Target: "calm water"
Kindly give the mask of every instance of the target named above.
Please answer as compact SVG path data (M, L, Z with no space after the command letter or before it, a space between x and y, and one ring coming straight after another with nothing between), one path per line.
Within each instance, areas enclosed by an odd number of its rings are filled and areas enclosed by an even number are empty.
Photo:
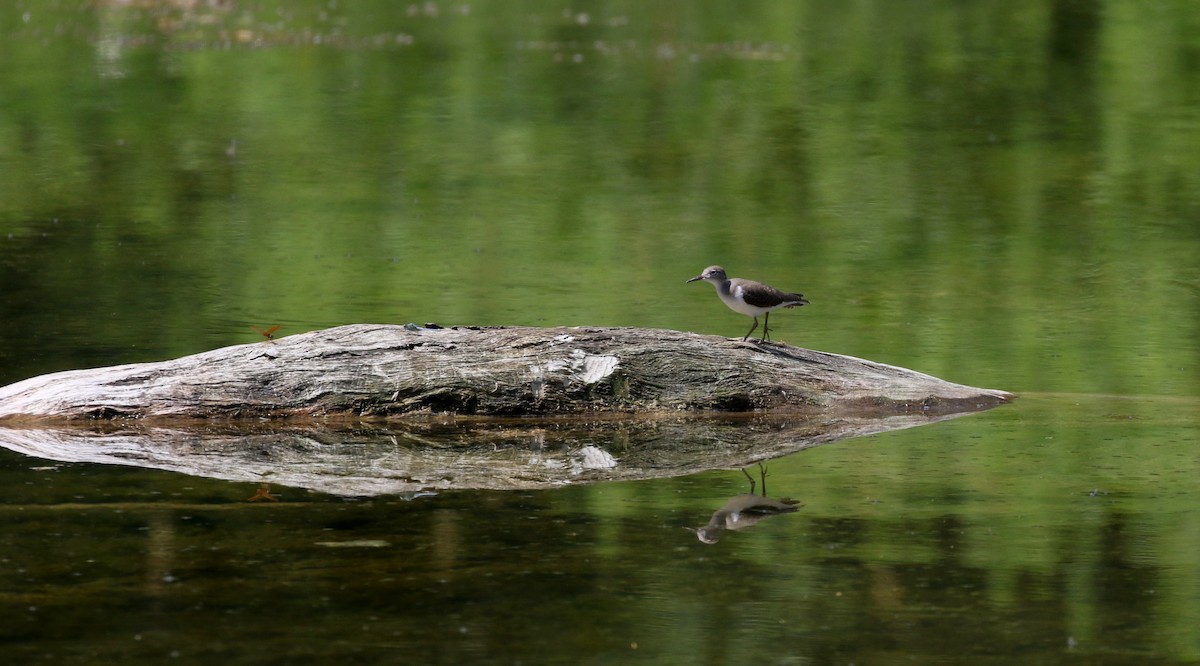
M689 533L748 484L735 469L669 479L520 492L444 491L433 497L344 498L274 485L278 502L248 502L257 486L128 467L50 462L0 450L0 643L17 663L935 663L1195 663L1200 661L1200 134L1200 16L1190 3L833 3L811 2L631 4L313 2L134 3L12 2L0 9L0 384L62 369L168 358L257 338L250 325L282 325L285 334L351 322L654 326L734 336L750 325L689 279L710 263L805 294L813 305L772 318L776 338L1023 394L1016 404L955 420L818 447L769 462L769 491L805 505L706 546Z

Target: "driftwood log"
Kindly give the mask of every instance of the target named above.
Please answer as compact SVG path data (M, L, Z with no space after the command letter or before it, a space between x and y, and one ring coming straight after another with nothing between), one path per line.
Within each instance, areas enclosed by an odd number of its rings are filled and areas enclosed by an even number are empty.
M902 412L950 413L985 409L1011 400L1010 393L955 384L903 368L785 345L653 329L581 327L539 328L518 327L431 329L408 326L359 324L320 330L269 341L225 347L172 360L52 373L0 388L0 422L7 425L92 420L136 420L397 417L449 413L458 415L511 416L594 414L598 412L659 413L686 410L809 410L883 414Z
M911 370L773 343L748 342L672 331L623 328L461 328L438 330L389 325L350 325L252 344L228 347L168 361L53 373L0 388L0 447L55 461L132 465L233 481L264 482L342 495L374 495L471 488L514 489L682 475L710 469L736 468L845 438L910 427L1002 404L1011 394L949 383Z

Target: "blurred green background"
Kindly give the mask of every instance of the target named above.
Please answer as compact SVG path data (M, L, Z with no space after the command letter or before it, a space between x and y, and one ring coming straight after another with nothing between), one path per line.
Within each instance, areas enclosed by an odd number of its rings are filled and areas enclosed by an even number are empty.
M51 369L180 355L255 337L249 325L284 324L283 334L359 321L477 324L656 326L736 336L749 326L698 285L682 284L709 263L807 295L814 306L776 317L783 341L920 368L955 380L1016 390L1197 394L1200 362L1200 15L1191 3L1060 2L762 3L593 3L567 8L536 3L23 2L5 8L0 53L0 344L6 381Z

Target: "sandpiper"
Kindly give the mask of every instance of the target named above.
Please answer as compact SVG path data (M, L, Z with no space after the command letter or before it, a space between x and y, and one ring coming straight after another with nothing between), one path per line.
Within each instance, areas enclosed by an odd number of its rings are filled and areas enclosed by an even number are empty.
M711 283L715 287L722 302L734 311L754 318L754 324L743 338L744 342L758 326L757 315L764 315L763 342L769 339L769 312L779 308L792 308L810 303L801 294L784 292L769 285L750 280L738 278L728 279L724 268L714 265L707 268L699 275L688 280L688 283L701 280Z

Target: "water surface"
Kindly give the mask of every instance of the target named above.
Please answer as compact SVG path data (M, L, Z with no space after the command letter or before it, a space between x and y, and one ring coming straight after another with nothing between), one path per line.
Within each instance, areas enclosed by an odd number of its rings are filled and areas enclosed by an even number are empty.
M1200 659L1199 442L1200 344L1200 19L1190 4L1027 2L860 4L810 2L553 5L542 3L226 3L14 2L0 9L0 384L61 369L164 359L258 338L251 326L282 325L282 335L351 322L652 326L740 337L750 321L722 307L708 286L683 283L710 263L805 295L813 305L772 317L773 336L785 342L909 367L953 381L1022 393L1015 404L978 415L801 451L768 463L770 492L802 500L804 508L703 545L689 531L747 485L736 469L677 478L521 492L443 491L434 497L346 498L272 486L277 501L248 502L258 486L120 466L54 463L1 452L0 641L23 662L362 663L428 662L533 663L1193 663Z

